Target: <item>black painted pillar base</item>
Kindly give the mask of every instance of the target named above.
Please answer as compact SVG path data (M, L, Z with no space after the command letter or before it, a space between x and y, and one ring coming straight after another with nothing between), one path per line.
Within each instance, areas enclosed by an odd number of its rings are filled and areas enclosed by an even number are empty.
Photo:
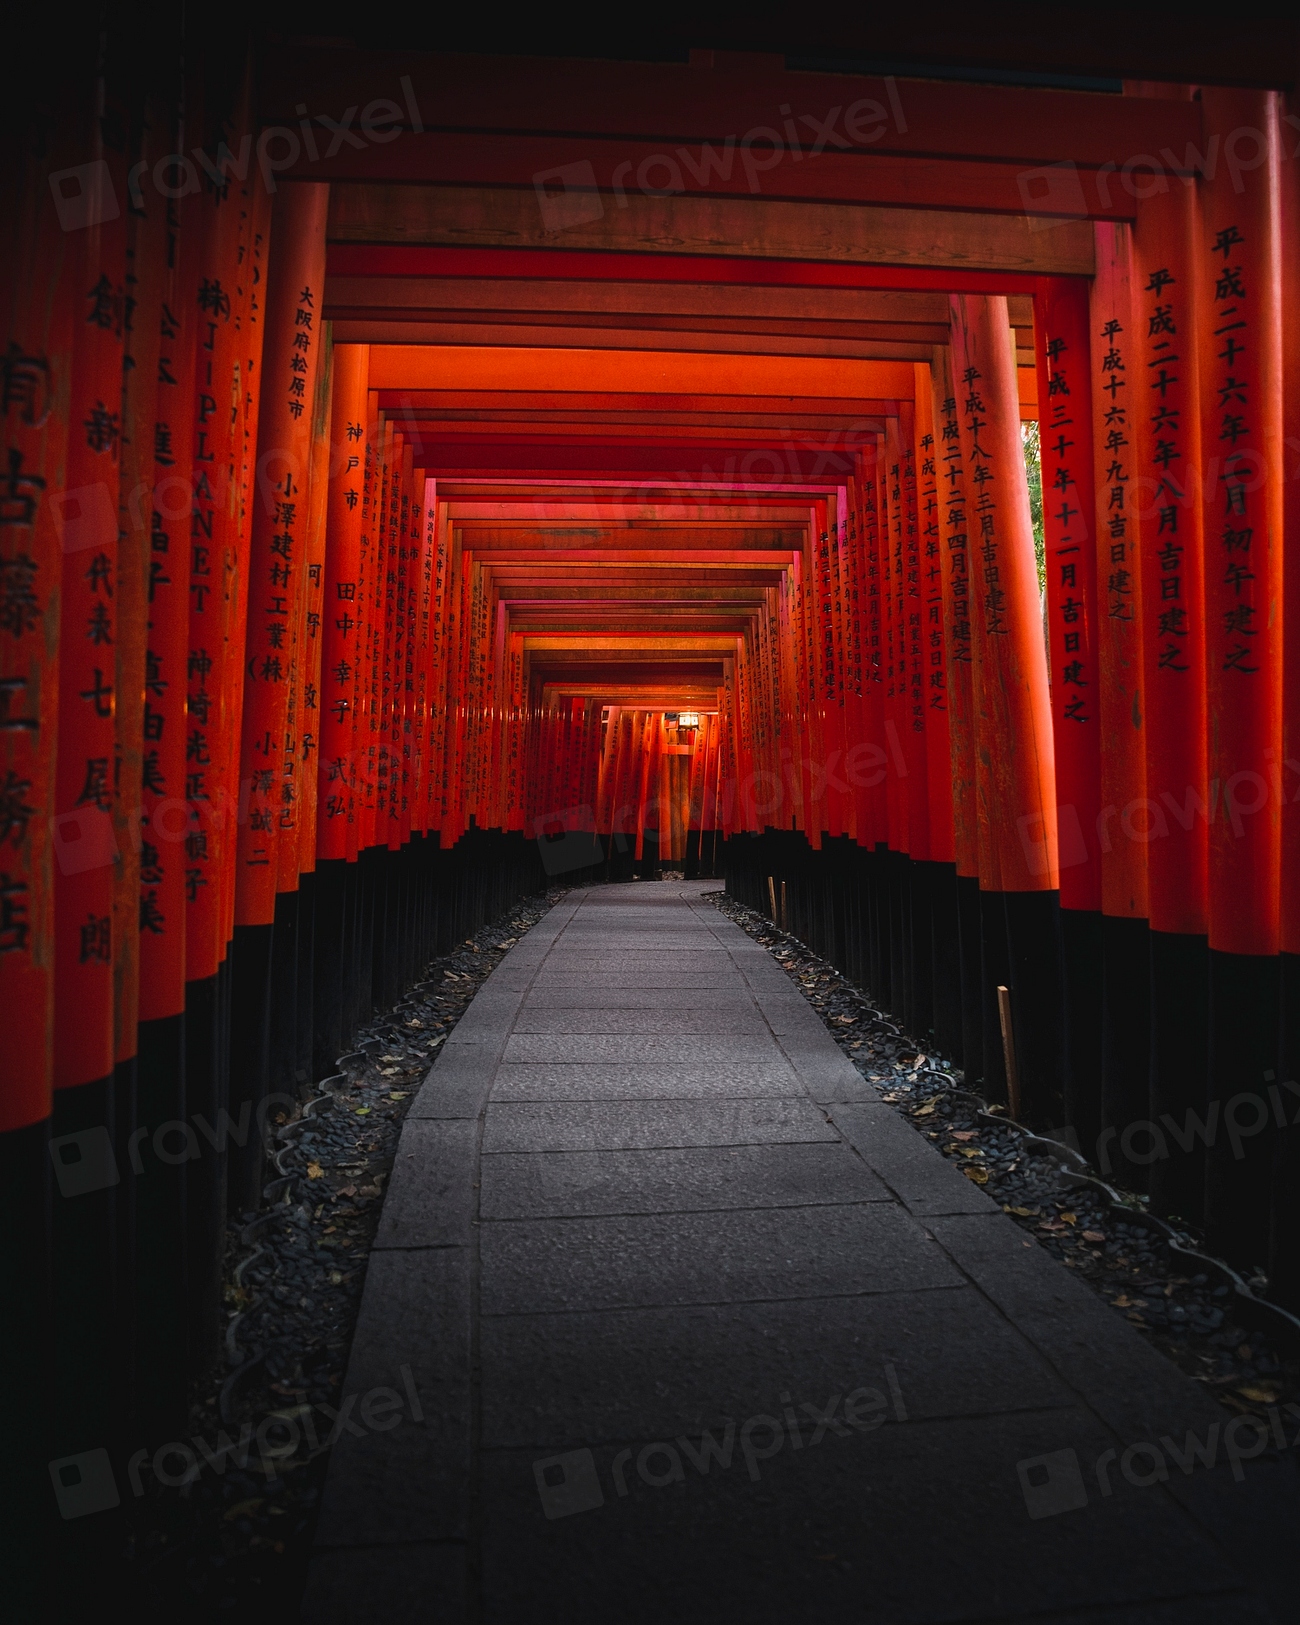
M984 1080L984 1013L981 921L982 909L978 878L958 875L956 880L957 923L961 1005L961 1062L967 1086L978 1089Z
M934 1021L932 884L932 865L924 861L906 860L906 874L910 947L909 966L911 992L909 1028L918 1041L928 1046L932 1044Z
M4 1559L5 1614L15 1620L41 1619L52 1563L52 1535L58 1515L51 1486L49 1463L68 1452L57 1449L54 1434L54 1355L52 1337L51 1199L54 1184L49 1149L51 1123L46 1120L0 1135L0 1224L9 1243L0 1251L0 1300L4 1305L4 1331L0 1338L0 1382L10 1399L5 1425L4 1455L7 1492L0 1552ZM74 1450L108 1441L85 1441Z
M316 872L313 923L313 1000L314 1018L312 1058L313 1079L317 1080L334 1073L336 1060L345 1048L345 974L348 870L356 867L341 859L319 861Z
M1012 981L1004 893L981 890L979 894L980 913L982 1050L983 1054L983 1092L987 1101L1009 1105L1009 1101L997 988L1003 986L1011 987Z
M305 1091L314 1079L314 1028L315 1018L314 971L316 876L313 871L301 875L299 881L297 913L295 999L295 1030L292 1080L298 1092Z
M1051 890L1003 893L1017 1070L1019 1075L1021 1120L1030 1126L1045 1128L1061 1124L1064 1101L1064 1035L1062 1017L1063 995L1060 954L1059 893Z
M659 840L658 831L646 830L643 836L642 851L643 857L635 862L635 872L641 880L657 880L659 876Z
M1300 1087L1300 955L1281 954L1279 964L1281 1003L1279 1072L1276 1115L1284 1125L1276 1136L1273 1163L1273 1198L1270 1219L1269 1298L1294 1313L1300 1313L1300 1099L1295 1090Z
M1083 1151L1107 1179L1118 1180L1133 1191L1147 1190L1152 1146L1147 1124L1150 1092L1150 933L1146 920L1109 917L1103 918L1101 1123L1095 1144L1083 1144Z
M1281 956L1234 955L1211 950L1209 954L1209 1109L1218 1108L1206 1157L1206 1235L1210 1247L1242 1271L1265 1266L1270 1243L1270 1186L1278 1133L1269 1086L1277 1086L1281 1021Z
M211 1149L186 1097L186 1019L180 1015L140 1023L137 1071L137 1127L133 1135L130 1164L136 1211L134 1290L136 1329L134 1399L141 1444L152 1446L178 1436L186 1420L188 1366L187 1188L191 1172ZM203 1173L194 1182L201 1187Z
M301 949L300 911L301 893L295 890L278 893L275 900L274 937L271 959L268 1065L268 1085L271 1092L293 1095L298 1087L298 962Z
M223 973L187 983L184 1023L186 1101L189 1117L197 1132L200 1156L187 1170L186 1206L188 1303L188 1368L194 1376L209 1370L217 1354L221 1322L221 1270L224 1247L231 1120L229 1114Z
M954 864L931 864L930 900L932 928L934 1036L938 1051L960 1068L963 1064L963 1020L958 881Z
M1063 1128L1070 1130L1077 1148L1093 1160L1101 1124L1102 1034L1103 1006L1103 917L1099 911L1062 908L1060 912L1063 989L1063 1008L1065 1057Z
M1196 1225L1203 1223L1205 1190L1205 1144L1195 1125L1206 1123L1209 1087L1209 954L1207 937L1150 931L1151 999L1151 1052L1149 1116L1158 1131L1149 1184L1152 1211L1163 1217L1177 1217Z
M891 850L887 857L889 971L888 1008L902 1026L906 1026L911 1003L907 943L907 902L905 880L906 857Z
M230 950L231 976L229 1111L234 1124L228 1169L228 1211L232 1216L257 1210L262 1200L264 1149L260 1131L259 1110L268 1094L272 965L274 925L236 926Z
M52 1125L52 1232L56 1401L55 1418L56 1447L61 1455L106 1445L121 1433L126 1423L115 1350L119 1328L119 1292L116 1216L120 1183L131 1176L129 1164L123 1169L116 1157L113 1080L112 1075L96 1082L55 1092Z

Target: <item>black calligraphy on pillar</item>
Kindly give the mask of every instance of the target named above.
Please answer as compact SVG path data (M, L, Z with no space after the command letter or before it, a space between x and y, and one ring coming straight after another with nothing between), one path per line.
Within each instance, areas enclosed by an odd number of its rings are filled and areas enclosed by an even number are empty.
M1107 397L1102 413L1105 435L1100 449L1108 462L1102 481L1106 494L1106 526L1109 536L1109 568L1107 572L1107 615L1122 622L1134 620L1134 568L1133 543L1129 536L1128 488L1130 481L1129 399L1126 394L1128 383L1123 355L1115 340L1125 331L1119 321L1111 317L1102 327L1100 335L1107 345L1101 360L1101 392Z
M1222 669L1248 675L1259 670L1250 640L1259 634L1252 582L1257 578L1250 566L1254 517L1252 501L1260 485L1250 444L1252 438L1250 380L1236 375L1247 370L1239 364L1246 351L1249 328L1247 297L1242 265L1228 263L1234 249L1246 241L1235 224L1218 232L1211 249L1216 351L1218 375L1214 390L1218 422L1217 449L1222 459L1221 556L1222 614L1225 634Z
M945 519L952 607L951 635L953 661L971 663L971 636L967 514L957 402L954 396L943 401L941 430L943 473L946 489L942 495Z
M999 550L996 527L997 504L992 488L997 481L991 467L989 454L980 441L980 430L988 425L981 391L976 387L982 375L975 367L967 367L963 375L966 391L964 409L971 440L970 468L967 473L971 512L978 525L978 547L982 565L984 626L986 635L996 636L1009 634L1006 593L1000 582Z
M924 690L928 695L928 708L941 711L947 708L942 596L942 560L939 518L940 507L935 438L928 432L920 440L921 461L920 466L919 515L921 531L925 661L926 668Z
M1153 270L1143 291L1148 295L1145 340L1149 395L1149 422L1152 428L1151 473L1155 487L1154 515L1156 523L1153 545L1160 572L1159 598L1154 607L1158 669L1182 673L1190 669L1185 657L1185 641L1190 630L1184 591L1183 568L1184 544L1179 532L1179 509L1185 505L1186 493L1182 483L1181 417L1180 390L1182 360L1179 327L1184 318L1178 307L1182 292L1173 273L1166 267Z
M1069 347L1063 338L1048 335L1045 344L1047 363L1047 414L1040 421L1040 457L1044 507L1053 519L1050 569L1058 571L1061 664L1057 668L1063 695L1061 719L1083 723L1089 720L1085 690L1092 682L1081 600L1076 595L1083 585L1079 569L1082 556L1080 538L1087 536L1080 493L1072 471L1070 453L1077 449L1069 376L1072 359L1065 359Z

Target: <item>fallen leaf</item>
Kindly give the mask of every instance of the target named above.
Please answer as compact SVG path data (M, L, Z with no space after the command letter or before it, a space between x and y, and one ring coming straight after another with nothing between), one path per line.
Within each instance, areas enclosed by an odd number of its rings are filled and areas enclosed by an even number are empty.
M364 1116L370 1113L371 1108L367 1107L359 1107L355 1109L355 1115Z
M960 1154L968 1158L982 1158L984 1154L982 1149L978 1147L959 1147Z
M970 1179L978 1185L983 1185L987 1183L990 1177L987 1169L978 1165L970 1164L963 1167L962 1172Z
M265 1503L263 1498L255 1498L236 1503L223 1514L223 1521L230 1521L236 1518L250 1513L261 1507Z
M388 1098L395 1101L408 1098L409 1091L391 1091Z
M1104 1243L1106 1237L1104 1233L1093 1230L1084 1230L1082 1233L1082 1239L1088 1242L1097 1244Z
M1077 1223L1077 1214L1067 1211L1060 1214L1061 1221L1067 1224L1073 1224Z
M1135 1312L1129 1312L1126 1317L1131 1323L1140 1326L1144 1326L1147 1324L1141 1315Z
M380 1069L380 1075L387 1077L397 1076L401 1069L394 1067Z
M914 1115L920 1117L932 1115L936 1111L936 1107L934 1103L929 1103L915 1111Z
M310 1161L307 1166L307 1171L309 1179L317 1179L323 1177L324 1170L316 1161Z
M339 1195L347 1197L352 1197L356 1195L356 1187L352 1183L341 1188Z
M1279 1398L1282 1390L1279 1385L1271 1383L1255 1383L1237 1388L1236 1392L1244 1398L1257 1403L1272 1404Z
M336 1270L330 1272L330 1280L332 1284L337 1285L341 1284L343 1279L342 1273Z
M1034 1210L1030 1208L1022 1206L1014 1206L1003 1209L1006 1211L1018 1217L1027 1217L1034 1216Z
M957 1141L964 1142L977 1138L979 1132L967 1130L965 1131L953 1131L952 1138Z

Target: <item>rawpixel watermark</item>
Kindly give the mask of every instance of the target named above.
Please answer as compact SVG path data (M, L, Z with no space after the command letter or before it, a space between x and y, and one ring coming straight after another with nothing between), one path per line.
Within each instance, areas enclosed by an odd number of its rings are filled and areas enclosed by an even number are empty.
M340 118L309 113L306 104L297 105L298 126L268 125L255 136L247 131L232 149L223 139L212 153L199 146L131 164L126 176L127 206L135 211L144 209L146 190L163 199L178 199L201 191L206 185L220 191L233 179L246 181L254 156L268 194L278 191L277 176L302 164L333 159L345 146L363 150L369 145L386 145L408 130L423 134L424 128L410 75L399 79L402 102L382 97L347 108ZM52 172L49 182L61 229L67 233L118 220L123 210L108 162L100 159Z
M269 1484L276 1479L285 1463L305 1444L312 1454L331 1447L345 1434L355 1438L392 1430L405 1421L421 1423L425 1416L409 1364L397 1368L402 1388L377 1384L363 1393L343 1395L337 1408L321 1402L277 1410L256 1424L245 1422L234 1437L222 1430L212 1441L202 1436L169 1441L152 1450L138 1448L125 1463L125 1478L134 1499L144 1497L146 1475L165 1489L186 1489L205 1469L222 1476L231 1462L244 1471L261 1469ZM121 1492L108 1449L97 1448L49 1461L48 1469L61 1516L68 1521L120 1506Z
M1113 1447L1100 1453L1087 1476L1073 1447L1019 1460L1015 1465L1029 1518L1039 1520L1081 1509L1090 1504L1089 1476L1095 1480L1098 1495L1104 1500L1115 1493L1114 1471L1128 1484L1142 1489L1170 1481L1171 1469L1189 1477L1196 1469L1211 1470L1220 1459L1228 1461L1235 1482L1244 1482L1243 1463L1271 1450L1282 1451L1300 1444L1300 1430L1288 1441L1280 1407L1269 1406L1266 1419L1245 1414L1208 1425L1204 1437L1189 1429L1181 1443L1170 1436L1131 1444L1121 1452ZM1300 1421L1300 1406L1290 1402L1283 1408L1293 1421Z
M791 103L780 104L775 123L751 126L743 135L729 135L718 145L708 142L649 153L637 163L626 159L601 176L588 158L533 174L544 230L556 232L599 221L606 213L604 194L612 195L614 208L628 209L630 187L650 198L673 197L691 191L702 195L712 191L762 193L764 178L781 165L815 159L827 150L850 151L879 142L891 126L900 134L909 128L895 78L884 79L888 106L871 96L825 110L821 115L793 112Z
M132 1130L125 1149L131 1172L138 1176L144 1173L144 1151L147 1146L157 1162L170 1167L201 1159L207 1148L220 1155L231 1144L241 1147L247 1143L255 1110L257 1135L267 1145L271 1140L266 1118L276 1106L290 1112L297 1102L287 1094L274 1091L256 1104L245 1099L235 1120L224 1107L217 1110L214 1123L198 1112L191 1120L171 1119L151 1130L147 1125ZM113 1141L107 1126L98 1125L51 1139L49 1150L61 1196L73 1198L119 1185L122 1175Z
M726 1472L742 1460L750 1482L761 1482L763 1465L788 1447L792 1453L818 1446L829 1433L842 1438L875 1431L889 1419L906 1422L907 1413L894 1365L883 1364L888 1394L868 1385L832 1395L824 1404L804 1402L796 1406L788 1391L779 1395L781 1415L758 1413L739 1425L731 1420L696 1437L682 1436L618 1450L607 1466L607 1482L619 1499L627 1498L638 1483L656 1489L686 1482L686 1466L700 1476ZM534 1460L533 1474L544 1514L550 1521L595 1509L606 1503L606 1486L592 1450L583 1448Z

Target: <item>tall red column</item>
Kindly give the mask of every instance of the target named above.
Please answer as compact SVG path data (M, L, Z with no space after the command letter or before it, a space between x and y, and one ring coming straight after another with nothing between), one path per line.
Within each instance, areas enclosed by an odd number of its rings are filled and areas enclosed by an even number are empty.
M1216 810L1209 832L1210 1096L1224 1102L1244 1093L1266 1114L1268 1085L1278 1065L1282 757L1283 501L1281 148L1276 94L1205 87L1201 96L1206 129L1221 140L1225 160L1201 182L1202 220L1197 255L1203 290L1199 326L1205 576L1208 775ZM1260 1256L1268 1236L1272 1132L1255 1138L1240 1157L1216 1142L1207 1153L1206 1225L1211 1244L1242 1265Z
M1057 1023L1051 1014L1060 999L1060 967L1042 944L1052 942L1050 894L1057 885L1057 834L1052 723L1012 337L1006 300L1000 296L952 295L951 301L955 380L968 502L968 528L971 542L973 686L980 823L1003 902L1004 925L998 927L991 913L984 921L985 952L992 956L1005 941L1024 1114L1030 1118L1046 1111L1061 1086ZM986 1079L1000 1078L986 1020L984 1050Z
M329 440L331 449L321 630L322 637L320 743L317 755L318 797L317 855L322 859L346 859L349 855L348 831L356 819L356 692L361 652L360 556L363 515L364 458L369 346L341 344L334 349L334 382Z
M55 990L54 1087L65 1088L107 1079L114 1063L112 944L113 885L117 848L112 825L115 745L114 722L122 367L124 341L126 218L121 215L81 231L78 299L75 310L66 489L50 495L62 548L59 713L55 820ZM95 155L110 163L121 156L106 149Z
M251 544L240 780L241 798L248 788L248 819L239 826L236 923L263 926L273 920L278 866L277 830L284 813L283 745L288 727L291 645L296 606L304 581L312 408L320 351L327 185L295 184L281 188L275 197L263 351L263 378Z

